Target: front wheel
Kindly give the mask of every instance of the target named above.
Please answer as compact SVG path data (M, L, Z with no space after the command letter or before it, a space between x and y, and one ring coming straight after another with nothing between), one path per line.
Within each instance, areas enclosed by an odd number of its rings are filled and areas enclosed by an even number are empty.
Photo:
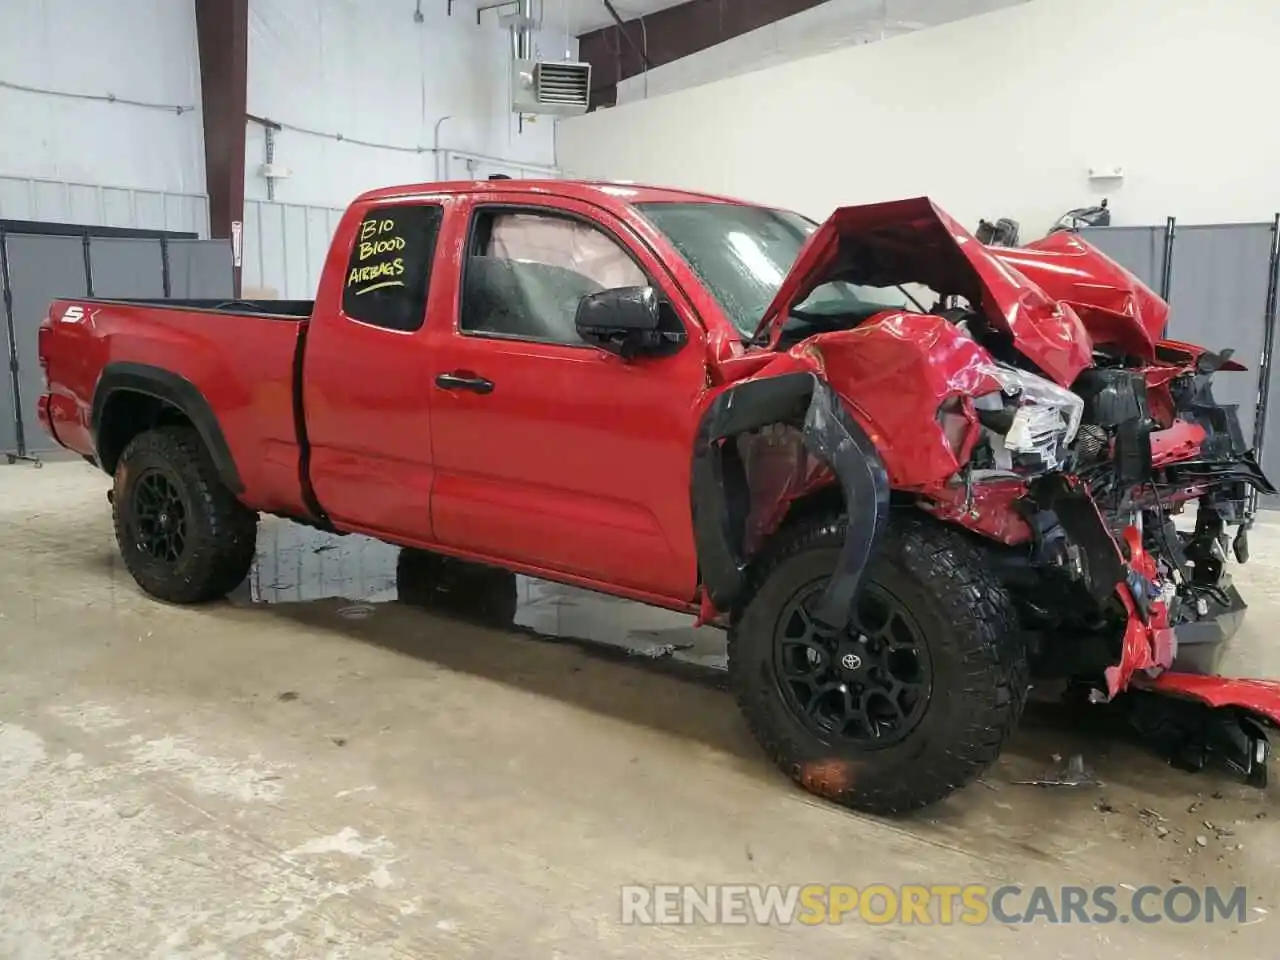
M819 627L812 616L845 539L846 520L833 515L815 517L782 529L756 563L751 598L729 630L729 679L753 733L780 767L809 790L855 809L878 814L899 814L933 804L976 777L995 760L1021 715L1028 685L1027 659L1010 597L988 569L980 552L958 533L924 517L895 515L862 579L854 624L838 635Z
M186 605L221 598L238 586L248 575L256 550L257 514L240 503L220 481L216 468L196 432L191 428L167 427L141 433L128 444L116 467L112 497L114 525L119 548L126 567L143 590L158 599Z

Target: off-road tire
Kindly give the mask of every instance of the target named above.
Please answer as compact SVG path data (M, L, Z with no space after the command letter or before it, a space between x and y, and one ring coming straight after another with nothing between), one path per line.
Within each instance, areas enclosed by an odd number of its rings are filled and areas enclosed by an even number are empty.
M812 515L780 529L749 572L749 600L730 625L728 653L730 685L754 735L780 768L808 790L856 810L882 815L902 814L933 804L980 775L996 758L1021 716L1028 688L1028 658L1010 597L986 565L982 552L958 532L919 514L896 510L863 579L900 599L921 627L932 671L929 701L916 726L900 742L874 750L817 735L793 713L780 690L774 656L776 627L792 596L833 570L847 530L843 515Z
M213 461L195 430L187 427L165 427L141 433L129 443L117 463L112 494L113 518L117 542L126 568L145 592L160 600L180 604L194 604L222 598L243 582L249 573L256 550L257 514L240 503L221 481ZM139 547L136 536L135 485L147 473L160 473L174 486L185 512L186 533L184 549L176 562L155 560Z
M510 627L514 621L518 605L516 578L511 572L411 548L403 548L397 560L396 579L398 598L405 605L441 612L490 626Z

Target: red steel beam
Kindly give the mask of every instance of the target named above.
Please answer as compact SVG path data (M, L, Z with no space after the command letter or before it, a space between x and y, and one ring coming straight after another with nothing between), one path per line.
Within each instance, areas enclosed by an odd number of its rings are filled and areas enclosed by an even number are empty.
M579 57L592 65L591 109L615 105L617 83L644 71L646 57L651 68L676 60L818 5L824 0L688 0L684 3L644 16L593 31L579 36Z
M232 238L234 224L242 225L244 205L247 92L247 46L248 0L194 0L195 6L200 75L205 158L206 190L209 202L210 236L217 239ZM234 267L235 296L241 293L241 268L237 263Z

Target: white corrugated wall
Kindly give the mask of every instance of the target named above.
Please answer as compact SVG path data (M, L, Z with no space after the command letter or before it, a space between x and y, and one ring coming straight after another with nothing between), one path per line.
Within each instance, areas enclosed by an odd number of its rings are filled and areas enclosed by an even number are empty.
M189 232L208 238L208 202L204 195L96 185L37 178L0 175L0 219L71 223L85 225Z
M246 198L326 207L343 206L362 191L390 184L430 181L442 170L434 149L490 156L509 166L550 167L555 159L554 121L549 116L519 122L511 109L511 40L498 17L509 10L488 9L477 21L476 3L447 3L379 2L375 0L249 0L248 113L280 125L269 140L262 125L250 121L246 139ZM552 60L576 53L576 40L566 42L555 23L532 39L535 54ZM284 173L269 185L261 171L269 156L272 168ZM464 163L452 163L446 176L466 176Z
M245 200L242 275L242 289L246 296L269 297L296 300L313 299L331 240L344 208L285 203L262 200ZM554 178L560 175L555 168L487 158L461 153L451 153L442 159L442 175L447 179L484 179L496 173L518 178Z
M176 195L204 193L204 165L198 58L193 3L173 0L0 0L0 177L35 181L33 206L39 219L61 219L72 209L95 210L96 198L58 198L62 183L103 185ZM23 217L22 198L31 188L6 184L0 198L8 217ZM120 220L127 199L113 195L103 199L106 215Z
M258 296L297 300L313 299L329 244L343 211L333 208L250 200L245 203L242 273L242 290L246 296L256 292Z

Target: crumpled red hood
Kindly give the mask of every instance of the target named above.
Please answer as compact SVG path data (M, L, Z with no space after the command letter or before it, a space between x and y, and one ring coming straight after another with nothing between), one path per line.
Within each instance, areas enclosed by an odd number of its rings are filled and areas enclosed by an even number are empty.
M957 294L983 310L993 324L1011 336L1018 351L1059 384L1069 386L1081 371L1092 365L1093 332L1100 343L1114 343L1145 358L1154 357L1154 345L1168 312L1161 300L1124 269L1077 236L1054 234L1023 249L986 247L927 197L918 198L837 209L807 242L762 319L756 335L775 345L789 311L822 284L838 280L873 286L921 283L944 295Z
M991 254L1037 285L1052 298L1069 305L1077 312L1097 347L1109 346L1146 360L1152 360L1169 315L1168 304L1134 275L1076 234L1058 231L1021 248L988 248Z

